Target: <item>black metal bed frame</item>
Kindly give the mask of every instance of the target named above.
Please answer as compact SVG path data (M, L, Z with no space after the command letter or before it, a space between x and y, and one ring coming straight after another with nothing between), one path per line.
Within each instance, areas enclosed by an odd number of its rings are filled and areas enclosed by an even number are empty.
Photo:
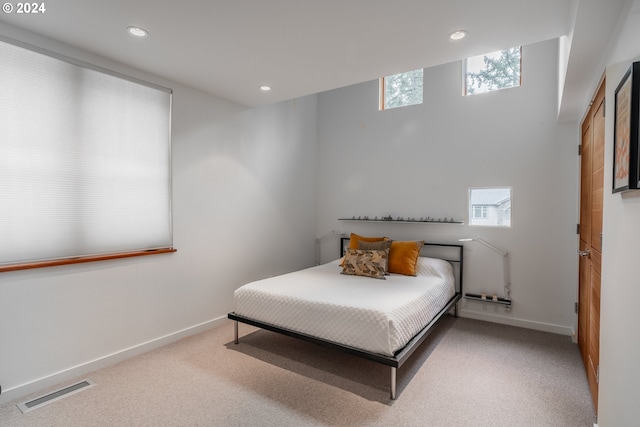
M455 317L459 316L457 304L463 296L463 246L456 244L434 243L425 243L424 248L429 249L447 248L452 249L457 253L456 259L444 259L453 264L456 278L456 291L454 295L440 311L434 316L432 320L401 349L391 356L368 352L356 348L321 339L289 329L276 326L239 315L234 312L228 313L228 318L234 321L234 343L239 344L238 322L258 327L267 330L345 352L374 362L389 366L391 368L390 375L390 396L391 400L396 400L396 387L397 369L403 365L414 352L426 339L440 320L453 309ZM340 254L344 253L349 238L342 237L340 243Z

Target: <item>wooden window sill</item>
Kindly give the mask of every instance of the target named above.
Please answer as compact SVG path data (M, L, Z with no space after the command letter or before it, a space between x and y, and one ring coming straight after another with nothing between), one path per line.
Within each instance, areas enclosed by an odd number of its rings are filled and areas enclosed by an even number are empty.
M41 268L91 262L133 257L171 253L178 251L173 248L162 248L158 249L129 252L90 256L85 256L70 258L32 262L0 266L0 272L16 271L21 270Z

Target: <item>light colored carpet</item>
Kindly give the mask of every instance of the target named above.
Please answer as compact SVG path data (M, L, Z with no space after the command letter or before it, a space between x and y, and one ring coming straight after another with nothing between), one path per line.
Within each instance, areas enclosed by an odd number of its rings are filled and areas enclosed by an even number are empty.
M578 349L568 337L460 318L449 317L398 372L398 399L389 400L389 368L343 353L240 324L241 343L234 346L232 322L84 376L96 382L96 386L25 414L14 406L30 397L0 406L0 426L379 426L592 426L596 419ZM30 398L47 393L46 389Z

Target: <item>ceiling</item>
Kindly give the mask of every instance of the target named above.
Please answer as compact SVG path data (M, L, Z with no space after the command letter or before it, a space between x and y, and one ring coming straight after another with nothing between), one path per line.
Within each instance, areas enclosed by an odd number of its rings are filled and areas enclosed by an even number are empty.
M58 0L46 3L45 13L27 15L1 13L0 18L0 34L13 27L32 32L204 91L248 107L285 100L376 79L385 75L452 62L467 57L519 45L524 45L572 34L572 43L581 55L570 55L566 81L579 83L566 86L561 103L570 106L563 114L569 118L576 115L575 107L584 108L585 85L590 85L604 71L598 68L612 30L620 15L624 0L416 0L191 0L179 1L157 0ZM149 30L148 37L137 39L129 35L125 29L133 24ZM458 42L448 41L448 34L459 29L468 30L468 37ZM274 88L269 93L261 92L258 86L267 84ZM601 23L603 13L609 17L605 26ZM592 41L606 39L603 44Z

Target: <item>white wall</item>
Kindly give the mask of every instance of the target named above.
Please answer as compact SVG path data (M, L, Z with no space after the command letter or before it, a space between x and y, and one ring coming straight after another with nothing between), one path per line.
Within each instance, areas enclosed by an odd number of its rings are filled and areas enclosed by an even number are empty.
M522 87L467 97L462 96L460 62L424 69L424 104L378 112L378 82L374 81L322 93L318 101L318 222L316 234L322 238L322 260L337 258L337 244L331 230L369 235L386 235L397 240L414 238L457 243L457 238L481 236L511 253L513 311L509 314L501 307L470 301L464 301L463 316L471 317L571 335L574 327L577 280L576 249L578 134L575 124L557 124L557 39L523 47ZM509 186L513 187L512 228L506 229L452 225L376 224L341 222L337 218L357 216L453 217L467 221L468 187ZM476 243L465 243L465 286L467 292L503 293L501 257Z
M480 235L511 252L514 312L467 301L462 315L564 333L572 330L577 278L575 225L577 213L578 124L557 125L555 118L557 103L556 43L552 41L524 47L523 87L469 98L462 97L458 62L425 70L425 105L377 112L377 82L369 82L298 100L252 110L1 24L0 33L147 80L174 88L173 145L175 254L0 274L0 403L219 322L232 307L231 291L246 281L303 267L313 263L313 237L322 237L322 261L337 257L337 241L331 230L451 242L463 237ZM601 312L600 426L633 425L640 417L637 397L640 393L640 342L633 329L640 321L636 303L640 296L640 285L634 261L640 234L640 195L604 191L604 245ZM448 225L373 225L339 222L337 217L357 215L452 216L466 220L467 187L512 185L514 189L513 228L504 230ZM614 41L607 63L607 98L612 101L614 88L631 61L640 59L640 0L632 1L621 35ZM466 289L470 292L500 292L500 258L474 243L466 243ZM607 116L605 189L611 188L612 113ZM240 255L254 260L244 263Z
M248 281L309 266L314 262L317 97L313 96L251 110L203 93L16 29L2 24L0 34L11 37L172 88L174 92L172 140L173 150L173 205L175 254L100 262L0 274L0 367L1 403L67 379L224 321L227 312L233 309L232 290Z
M636 330L640 322L640 312L637 308L637 303L640 299L640 276L638 272L638 260L640 236L640 190L619 194L611 194L613 157L614 91L622 77L632 62L640 60L640 0L627 2L628 9L623 15L626 21L620 23L622 30L613 42L607 62L606 76L607 80L606 93L607 104L604 183L603 242L601 297L600 360L600 370L598 423L600 427L625 426L638 425L640 418L640 371L637 366L640 359L640 339Z

